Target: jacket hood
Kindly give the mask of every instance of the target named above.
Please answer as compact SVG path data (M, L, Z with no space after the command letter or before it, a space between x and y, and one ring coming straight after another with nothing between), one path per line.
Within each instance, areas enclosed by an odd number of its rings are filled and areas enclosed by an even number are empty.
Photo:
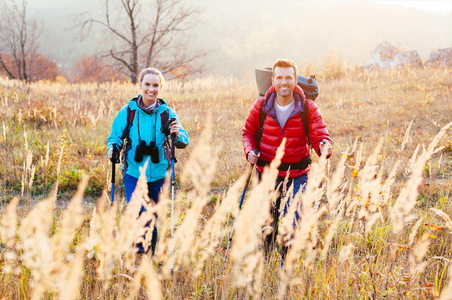
M266 93L264 102L262 108L276 120L276 112L274 107L276 99L276 91L274 86L272 85ZM289 118L304 111L303 104L306 100L303 90L297 85L293 89L294 101L294 108L292 112L289 117Z
M138 96L130 100L128 104L131 110L134 110L138 108L138 100L141 96L142 95L138 95ZM165 107L166 110L167 105L166 101L160 98L157 98L157 99L159 102L159 107Z

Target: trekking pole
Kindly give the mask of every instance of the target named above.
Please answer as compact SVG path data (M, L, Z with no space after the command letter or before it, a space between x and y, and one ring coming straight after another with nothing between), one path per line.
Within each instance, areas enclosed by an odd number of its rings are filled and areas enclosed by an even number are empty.
M172 191L171 200L172 198L171 205L171 234L172 242L171 263L171 279L173 279L174 271L174 259L173 255L174 251L174 202L174 197L175 191L174 193L175 185L175 176L174 165L176 161L175 152L175 133L171 133L171 193ZM170 124L177 119L173 117L173 118L170 119Z
M247 176L244 188L240 201L237 213L233 226L228 242L228 245L225 254L224 259L226 259L230 246L231 240L232 242L232 238L234 231L236 222L238 218L244 199L245 195L249 185L253 169L254 169L254 164L250 164L250 167L249 165ZM257 154L259 152L256 150L253 151Z
M114 141L112 144L113 150L111 159L110 159L112 163L112 177L111 181L112 185L111 196L111 204L112 206L114 202L114 198L115 186L114 188L115 180L115 166L118 162L119 164L119 155L117 145Z

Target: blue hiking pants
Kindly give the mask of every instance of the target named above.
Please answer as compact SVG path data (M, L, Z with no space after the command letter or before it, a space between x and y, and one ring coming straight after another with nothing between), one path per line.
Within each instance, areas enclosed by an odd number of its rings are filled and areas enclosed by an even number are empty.
M136 187L138 179L124 172L123 176L123 180L127 203L129 203L132 197L132 195ZM156 203L158 203L161 190L164 183L164 179L153 182L147 182L148 188L148 194L149 198L153 200ZM156 245L158 237L158 232L157 225L155 225L153 231L151 243L152 251L152 255L154 255ZM138 248L138 253L147 253L149 250L145 250L142 243L140 243L135 246ZM140 215L146 210L142 205L139 214ZM150 227L150 221L144 226L146 227ZM155 216L157 220L157 215L155 215Z

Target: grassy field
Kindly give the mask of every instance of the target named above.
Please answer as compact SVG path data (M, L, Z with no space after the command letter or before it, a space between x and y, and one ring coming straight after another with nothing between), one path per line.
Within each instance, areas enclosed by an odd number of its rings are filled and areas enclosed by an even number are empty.
M1 219L0 294L5 299L160 299L248 299L364 299L452 299L451 237L452 227L452 127L452 78L450 70L425 68L363 73L356 70L346 70L336 79L320 75L318 103L334 143L333 157L327 161L315 156L306 193L295 198L303 203L302 225L293 231L289 217L282 220L278 242L293 236L291 249L281 268L278 248L265 258L262 249L262 235L269 218L268 208L276 196L269 187L276 177L274 164L258 184L254 179L236 223L233 240L228 259L224 258L248 167L242 150L241 129L258 92L255 84L244 85L231 78L206 78L165 83L161 96L175 109L181 122L190 135L190 147L177 151L176 178L179 188L176 192L174 221L175 233L171 239L170 188L168 183L159 206L148 206L148 214L136 218L140 201L145 201L146 189L138 188L130 205L124 205L124 189L118 188L115 205L110 208L111 166L106 156L106 141L115 113L139 92L138 87L123 83L73 84L62 82L40 82L27 85L18 81L0 80L1 119L0 150ZM149 220L158 222L160 233L155 257L134 255L131 244L143 234L141 227ZM122 186L121 176L117 176L116 187ZM153 212L158 212L159 220L152 220Z

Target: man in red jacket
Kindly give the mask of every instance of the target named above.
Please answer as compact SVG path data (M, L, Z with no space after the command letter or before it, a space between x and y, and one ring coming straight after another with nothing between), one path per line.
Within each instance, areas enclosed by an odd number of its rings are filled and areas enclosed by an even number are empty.
M323 119L317 106L314 101L305 98L304 92L297 84L297 65L290 59L279 59L274 64L272 70L272 85L267 91L265 96L256 100L250 111L243 128L243 142L245 154L250 163L255 165L260 180L265 165L269 164L275 157L277 148L281 145L282 138L286 138L285 151L279 169L278 179L275 186L283 190L282 184L288 172L289 179L287 188L293 185L293 192L294 196L301 188L303 190L308 178L310 159L310 149L301 118L305 101L307 100L309 132L311 144L319 156L326 150L328 159L332 153L332 142ZM279 209L281 202L280 196L271 210L273 232L266 237L264 244L266 254L270 253L274 245L278 229ZM260 135L260 113L261 108L266 114ZM290 198L284 209L284 214L287 214ZM282 252L283 258L288 249L283 245ZM298 211L294 219L299 220ZM259 143L259 134L261 137Z

